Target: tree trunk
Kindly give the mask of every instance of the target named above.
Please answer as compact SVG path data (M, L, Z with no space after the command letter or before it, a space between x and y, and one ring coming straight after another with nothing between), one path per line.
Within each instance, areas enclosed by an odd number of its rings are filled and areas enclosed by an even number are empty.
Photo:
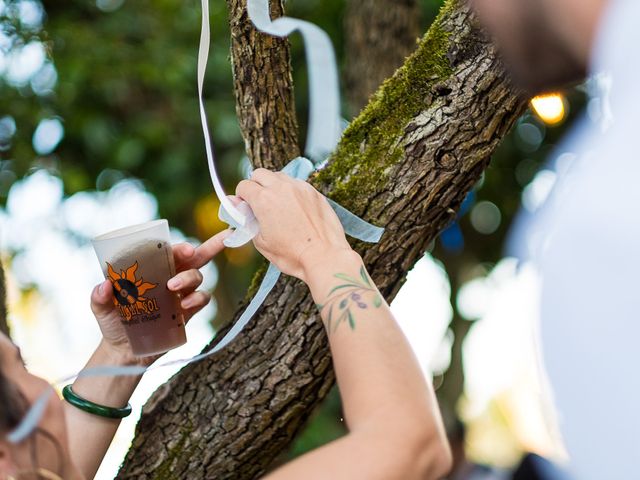
M453 425L458 418L457 405L464 392L465 378L464 370L463 351L464 342L474 322L462 317L457 307L457 297L464 282L462 275L462 267L464 263L459 256L444 259L450 285L450 298L453 314L449 326L453 334L453 342L451 348L451 360L448 368L442 377L442 382L436 393L438 401L445 425Z
M409 271L441 229L455 217L455 211L488 164L491 154L525 107L525 100L508 82L493 49L476 28L474 19L464 1L450 0L405 65L383 85L359 117L352 122L327 166L310 180L317 188L355 213L387 229L379 245L355 245L384 296L393 299ZM262 308L240 336L215 358L188 366L157 391L145 407L132 447L119 474L119 478L251 479L263 474L280 451L287 447L314 408L320 403L335 381L324 329L305 284L286 276L280 280Z
M350 110L356 115L367 103L369 98L385 80L390 77L409 55L415 50L420 34L420 11L416 0L348 0L345 16L345 82L346 94Z
M246 7L246 0L227 0L231 33L231 55L236 97L236 108L247 153L253 166L279 170L291 159L297 157L300 153L298 138L298 125L295 110L289 48L288 40L262 34L256 31L248 17ZM283 8L281 0L271 0L271 19L283 16Z
M0 262L0 332L4 333L5 335L9 336L9 329L7 321L6 292L6 283L4 273L4 268Z

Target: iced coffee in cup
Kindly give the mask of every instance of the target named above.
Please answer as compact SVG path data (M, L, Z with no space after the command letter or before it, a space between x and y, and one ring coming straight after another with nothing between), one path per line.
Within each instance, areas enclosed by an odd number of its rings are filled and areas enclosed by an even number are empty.
M167 281L176 274L167 220L158 220L121 229L96 237L92 242L105 276L113 284L114 302L119 313L134 354L139 357L163 353L186 343L186 336L183 316L178 295L167 288Z

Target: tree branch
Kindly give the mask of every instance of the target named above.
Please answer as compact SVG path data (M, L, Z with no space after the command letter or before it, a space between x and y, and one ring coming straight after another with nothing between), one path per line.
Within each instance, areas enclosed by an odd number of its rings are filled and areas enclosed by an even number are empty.
M349 105L354 114L359 112L367 103L370 97L385 79L389 78L403 62L414 50L420 35L420 11L416 0L348 0L345 16L345 86Z
M6 283L5 279L4 268L0 262L0 332L10 337L10 333L7 321L6 292Z
M278 170L282 168L287 162L300 154L298 139L298 126L295 109L289 45L288 40L261 34L252 25L246 12L246 0L227 0L231 31L231 54L236 100L236 108L247 154L254 166ZM271 19L283 16L282 0L271 0Z

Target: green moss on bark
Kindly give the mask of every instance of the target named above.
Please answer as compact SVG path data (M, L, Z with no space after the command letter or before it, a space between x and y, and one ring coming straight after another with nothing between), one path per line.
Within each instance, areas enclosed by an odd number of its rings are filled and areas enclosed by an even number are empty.
M403 130L412 118L425 108L425 103L430 96L432 87L453 74L447 55L449 48L449 33L443 27L443 23L458 0L447 0L437 18L419 43L418 48L392 78L386 80L365 108L346 130L328 165L314 177L314 183L329 188L331 198L353 211L361 211L356 199L364 192L376 193L386 182L386 178L392 166L401 160L404 152L399 140L402 136Z
M195 447L193 446L185 450L185 446L186 442L193 430L192 426L190 425L182 430L180 439L177 444L167 450L167 457L153 473L154 480L165 480L176 479L175 472L178 466L173 464L177 461L180 466L186 464L194 453Z
M449 33L443 27L444 22L459 0L446 0L438 16L419 43L417 49L391 78L385 81L362 112L354 119L345 131L339 144L326 167L316 174L312 181L316 186L324 185L331 198L355 213L360 211L357 198L367 198L371 195L362 196L362 192L376 193L386 182L386 177L392 166L401 161L404 153L398 140L409 121L425 108L425 101L430 95L433 85L449 77L453 72L447 56L449 48ZM245 299L249 300L255 295L269 265L265 262L254 275Z

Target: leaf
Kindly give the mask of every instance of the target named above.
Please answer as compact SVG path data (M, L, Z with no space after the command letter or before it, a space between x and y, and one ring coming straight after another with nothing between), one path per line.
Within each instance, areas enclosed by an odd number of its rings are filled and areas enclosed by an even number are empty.
M148 282L144 282L138 289L138 295L142 295L149 290L151 290L157 287L157 284L150 283Z
M128 280L132 282L136 282L135 274L139 266L137 260L133 265L126 270L125 277Z
M360 286L360 285L359 281L345 274L339 273L338 273L334 275L335 277L346 281L356 285Z
M340 302L339 307L340 309L344 309L347 305L348 300L346 299L344 299Z
M329 293L329 295L340 289L345 288L351 287L353 288L357 288L361 287L359 285L349 284L343 284L333 288Z
M334 327L333 331L335 331L345 318L348 311L343 311L336 322L334 323L335 327Z
M112 266L112 265L107 262L108 270L108 276L111 281L114 282L119 279L119 276L115 271Z
M347 311L349 324L352 330L355 330L355 321L353 316L351 312L349 311Z
M377 308L381 307L382 303L382 299L380 295L378 294L377 294L374 299L373 302L374 307Z
M330 333L331 331L332 313L333 308L330 308L327 317L327 329Z
M365 269L364 266L361 266L360 271L360 275L364 282L364 283L370 287L372 287L371 283L369 279Z
M323 309L323 305L321 304L315 304L316 308L320 311Z

